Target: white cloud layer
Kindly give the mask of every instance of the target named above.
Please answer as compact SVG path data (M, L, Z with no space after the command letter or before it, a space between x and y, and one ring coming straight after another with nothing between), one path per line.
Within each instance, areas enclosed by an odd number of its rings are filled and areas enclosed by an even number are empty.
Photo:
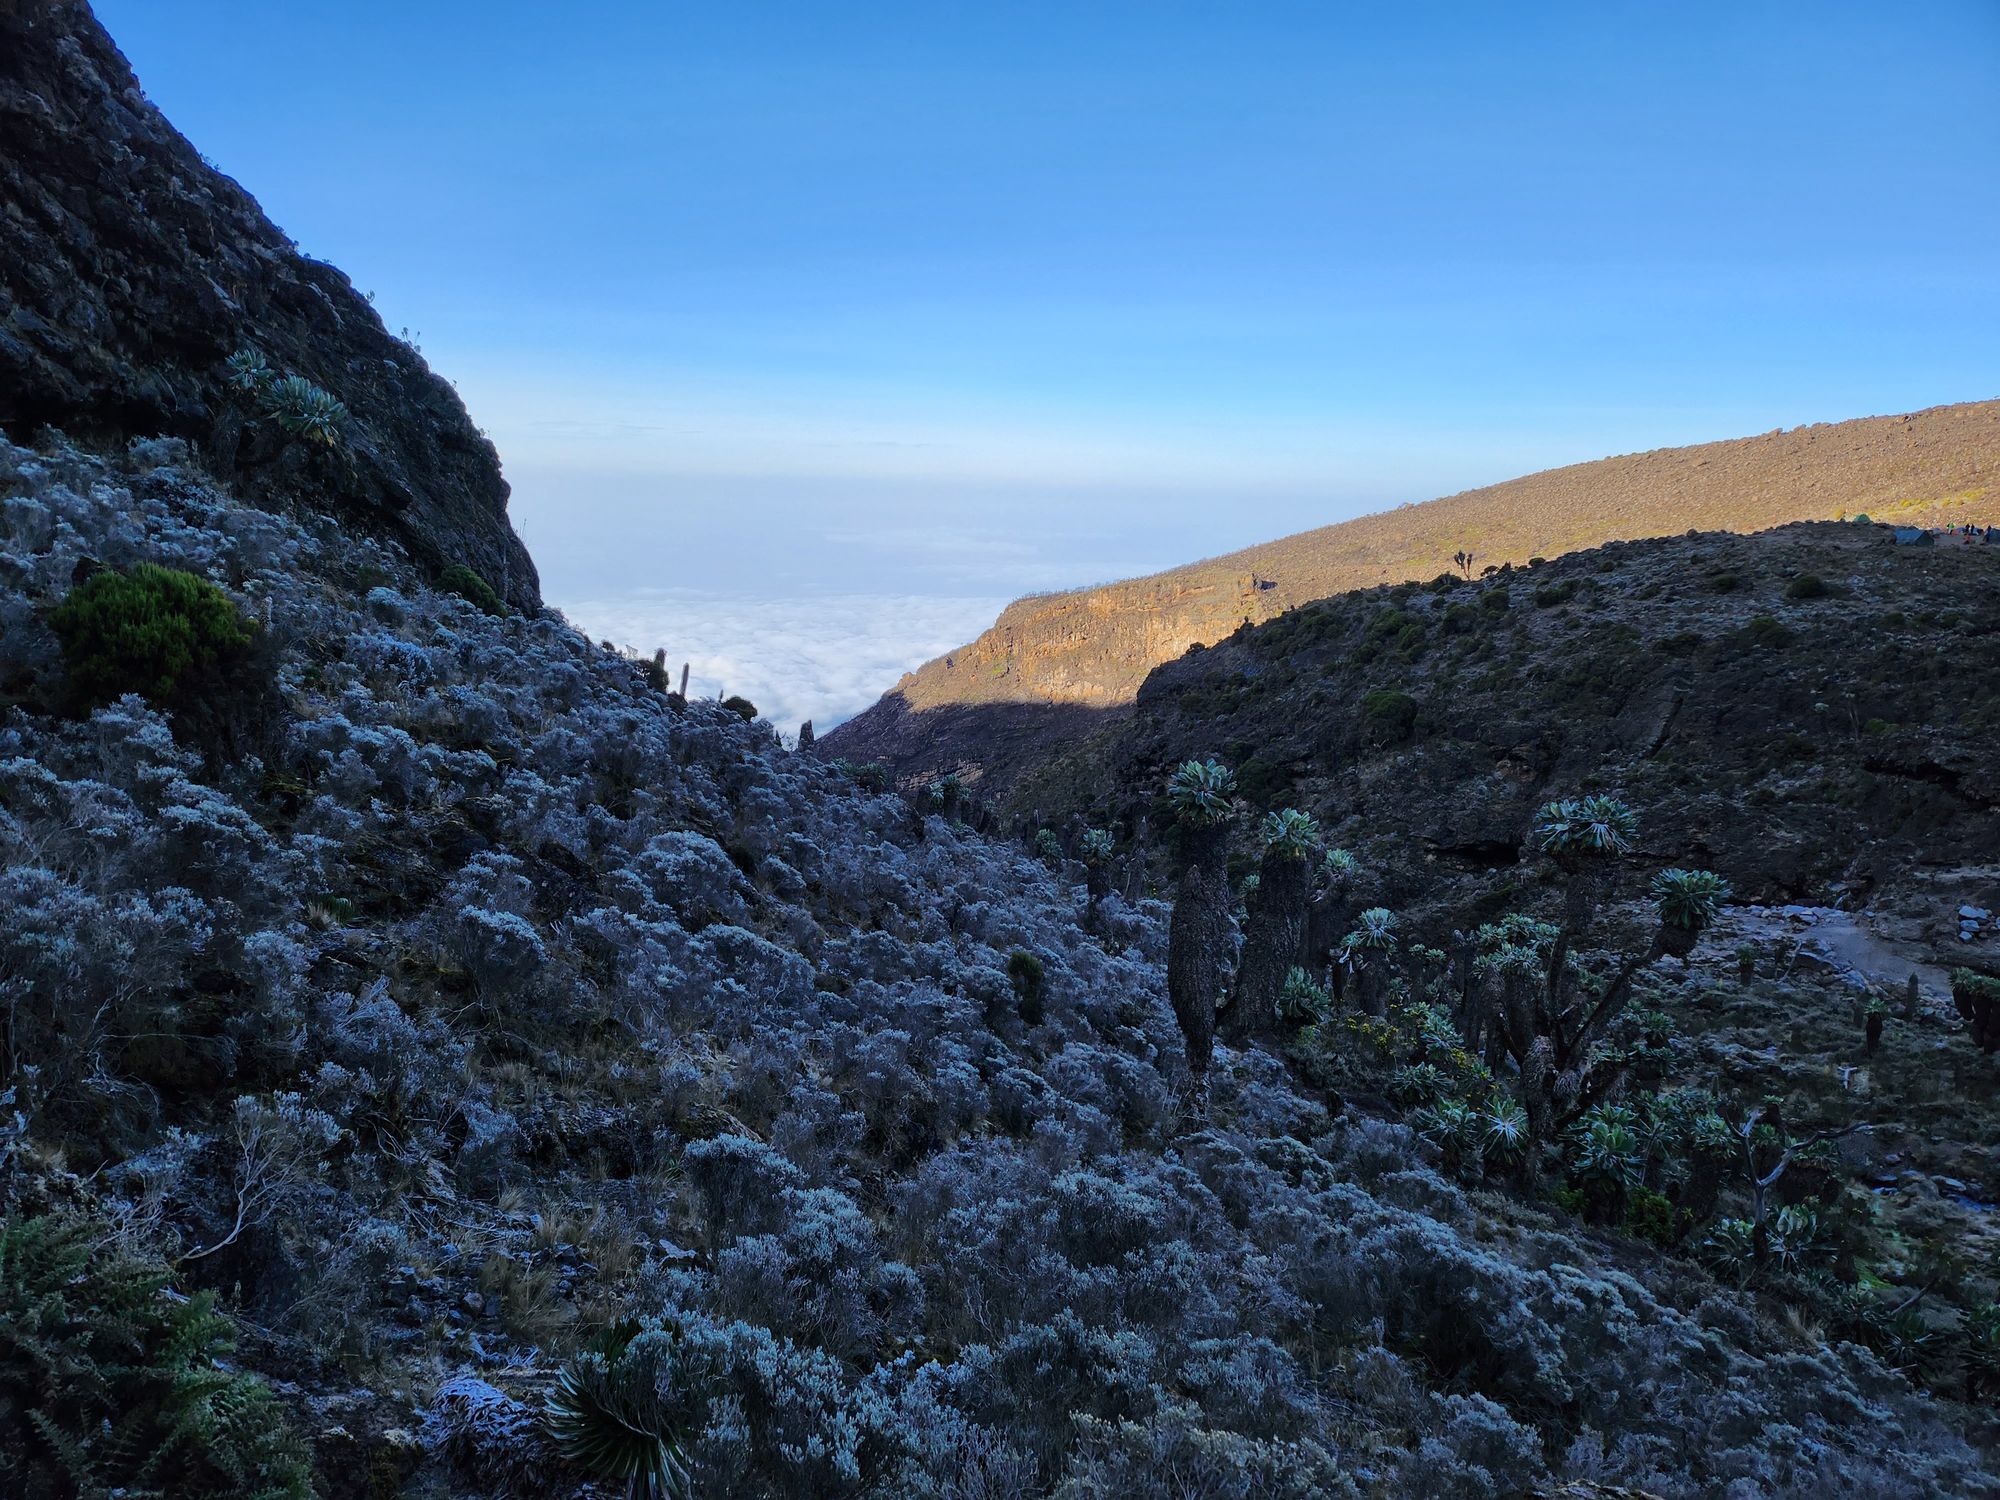
M859 594L779 598L753 598L676 589L640 591L594 599L559 602L558 607L586 634L648 653L664 646L676 683L683 663L691 664L691 695L742 694L790 738L806 718L822 733L869 706L907 670L973 639L996 618L1008 599Z

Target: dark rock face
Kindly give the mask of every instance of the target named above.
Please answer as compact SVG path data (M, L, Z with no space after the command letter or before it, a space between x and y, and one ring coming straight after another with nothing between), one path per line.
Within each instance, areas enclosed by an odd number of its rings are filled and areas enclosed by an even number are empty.
M341 271L303 256L240 186L212 168L143 96L131 69L86 5L75 0L0 0L0 428L19 441L50 425L85 443L116 444L130 437L172 435L193 441L215 472L248 498L278 508L302 505L393 537L433 571L457 561L475 568L518 607L539 605L537 571L506 519L507 487L494 446L475 428L454 390L393 336ZM298 373L339 397L352 414L339 443L327 448L286 440L227 386L225 360L238 348L256 348L277 373Z

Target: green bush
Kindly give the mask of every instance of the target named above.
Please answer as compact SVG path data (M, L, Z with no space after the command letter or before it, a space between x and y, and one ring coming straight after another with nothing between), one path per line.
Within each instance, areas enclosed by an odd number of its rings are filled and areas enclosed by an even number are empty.
M50 614L50 623L61 643L69 688L81 707L94 706L135 692L164 707L181 701L249 654L253 631L223 589L191 573L140 563L130 572L100 571L72 590Z
M1730 894L1728 883L1713 872L1705 870L1667 869L1656 875L1650 887L1662 924L1699 933L1709 927L1719 915Z
M1983 974L1966 967L1958 967L1951 970L1948 977L1955 998L1963 996L1983 1000L1992 1004L2000 1005L2000 977Z
M277 378L259 351L251 348L242 348L231 355L227 362L229 386L240 393L253 395L267 389Z
M1261 828L1261 837L1267 849L1278 852L1283 858L1304 860L1320 846L1321 834L1315 819L1309 814L1294 808L1287 808L1267 814Z
M1389 607L1381 610L1370 620L1364 632L1364 640L1371 644L1380 645L1394 641L1414 625L1421 634L1421 622L1399 608Z
M1552 608L1566 603L1573 598L1577 590L1576 580L1567 580L1559 584L1544 586L1536 589L1533 595L1533 602L1537 608Z
M1276 762L1254 754L1243 762L1237 773L1237 786L1241 795L1254 804L1264 806L1290 797L1294 783L1294 772L1289 765Z
M1324 1021L1331 1012L1331 997L1327 990L1317 983L1307 969L1296 965L1289 968L1280 996L1279 1013L1283 1019L1303 1025Z
M722 706L727 710L736 714L746 722L752 722L758 717L758 711L753 702L739 695L732 695L724 700Z
M1788 600L1803 601L1827 597L1831 591L1830 587L1818 574L1804 573L1792 578L1785 589L1785 596Z
M1417 701L1407 693L1392 689L1377 689L1365 693L1362 700L1363 715L1372 732L1380 739L1391 743L1407 739L1413 731L1419 712Z
M1038 956L1026 950L1017 949L1010 953L1007 967L1008 975L1018 994L1025 998L1040 993L1045 977L1045 966Z
M1231 812L1231 800L1238 790L1234 773L1211 757L1204 761L1189 760L1176 769L1169 783L1167 795L1177 821L1199 827L1211 826L1226 819Z
M1600 793L1577 798L1562 798L1545 803L1538 813L1532 839L1540 850L1558 856L1620 856L1630 852L1637 833L1637 819L1630 807L1618 798Z
M1791 643L1793 633L1772 615L1759 615L1748 622L1744 629L1745 636L1752 645L1768 650L1780 650Z
M1648 1240L1664 1248L1671 1248L1677 1241L1678 1235L1674 1205L1665 1195L1643 1187L1631 1189L1627 1200L1624 1226L1627 1232L1639 1238Z
M508 613L507 606L483 576L464 563L455 563L445 569L438 579L438 588L457 594L489 615L502 616Z
M210 1292L180 1299L169 1292L166 1266L115 1252L95 1224L46 1217L0 1223L0 1468L13 1495L125 1494L175 1500L220 1496L299 1500L312 1494L309 1463L274 1396L258 1378L225 1369L231 1323L215 1310Z
M879 762L858 763L842 758L833 762L834 768L852 779L859 788L872 793L886 792L890 784L890 774L887 766Z

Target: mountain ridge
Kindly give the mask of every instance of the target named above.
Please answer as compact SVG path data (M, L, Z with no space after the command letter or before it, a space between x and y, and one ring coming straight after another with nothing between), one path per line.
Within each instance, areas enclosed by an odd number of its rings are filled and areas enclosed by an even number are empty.
M1062 742L1031 727L1038 718L1071 725L1076 715L1026 715L1009 722L1005 704L1123 713L1151 669L1250 624L1349 589L1424 579L1452 569L1454 552L1470 551L1478 568L1692 529L1752 532L1786 522L1862 512L1915 520L2000 521L2000 401L1988 400L1802 427L1687 447L1656 449L1556 468L1322 527L1125 582L1016 600L980 638L905 675L880 702L821 738L829 753L882 762L907 782L951 771L1005 786Z

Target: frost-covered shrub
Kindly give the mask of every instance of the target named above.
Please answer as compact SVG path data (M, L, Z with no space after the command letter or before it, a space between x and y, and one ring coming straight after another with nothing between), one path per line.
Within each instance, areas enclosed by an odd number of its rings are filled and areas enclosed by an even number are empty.
M885 1338L906 1338L916 1325L923 1303L922 1285L910 1268L882 1259L872 1224L844 1194L825 1188L783 1190L778 1232L739 1239L717 1257L717 1275L724 1305L769 1327L786 1330L795 1340L824 1350L850 1364L867 1362L880 1352Z
M460 909L454 929L454 950L482 990L502 990L516 987L547 962L547 950L536 927L525 918L512 912L470 905Z
M677 1320L685 1367L699 1373L698 1394L690 1400L689 1451L697 1493L768 1495L793 1500L856 1492L862 1475L862 1427L849 1405L851 1385L833 1356L798 1345L758 1325L685 1314Z
M666 908L693 930L715 922L741 923L747 911L741 892L744 880L722 848L712 839L688 830L674 830L653 838L625 867L628 875L635 878L647 898Z
M434 1397L426 1425L430 1445L444 1453L454 1473L500 1495L550 1494L550 1475L563 1467L538 1410L468 1373L444 1382Z
M1318 1440L1274 1441L1246 1437L1232 1430L1208 1425L1198 1407L1168 1397L1144 1420L1109 1421L1087 1416L1078 1418L1078 1453L1065 1479L1051 1492L1059 1500L1088 1500L1111 1495L1142 1500L1172 1500L1190 1494L1233 1500L1355 1500L1361 1494L1334 1447Z
M805 1185L799 1170L762 1141L733 1133L691 1143L682 1154L682 1168L696 1193L710 1233L724 1242L744 1234L770 1233L780 1225L788 1191Z

